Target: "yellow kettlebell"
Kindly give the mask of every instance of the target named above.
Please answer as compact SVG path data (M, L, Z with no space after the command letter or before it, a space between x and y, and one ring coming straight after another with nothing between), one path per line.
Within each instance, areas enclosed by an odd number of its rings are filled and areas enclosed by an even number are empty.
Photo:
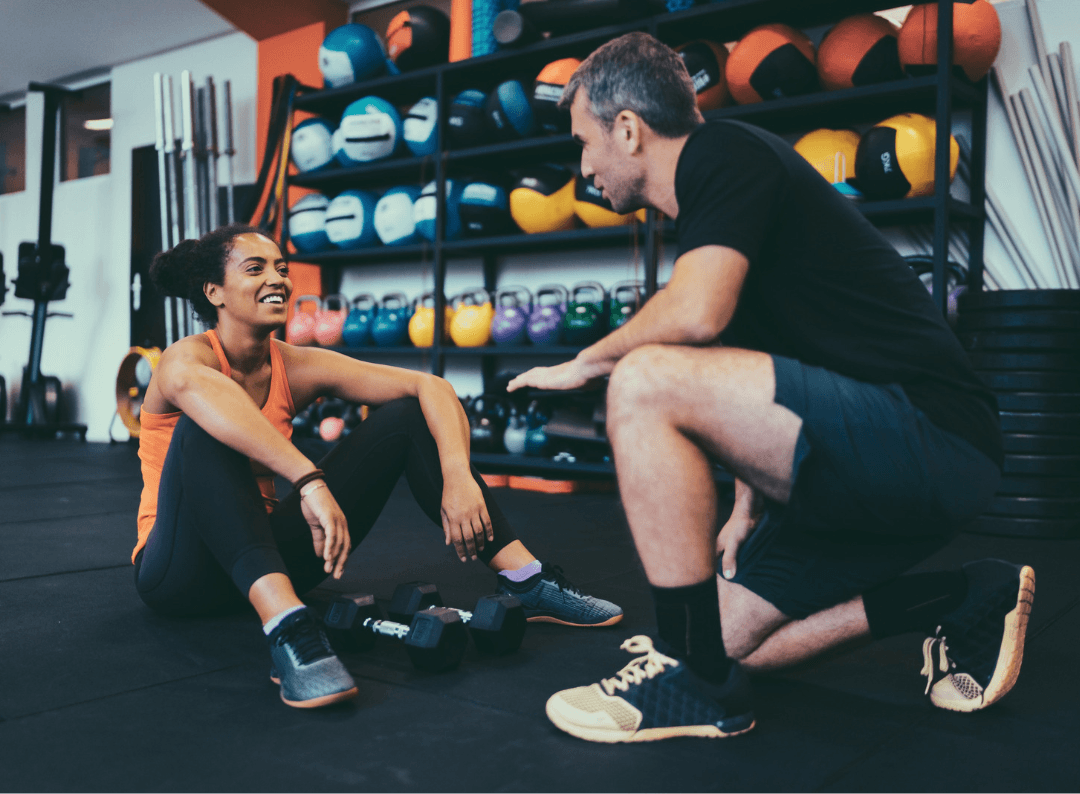
M486 290L476 289L462 293L453 299L454 312L450 325L450 337L458 347L477 347L487 345L491 338L491 328L494 312L490 295Z
M434 339L435 296L433 291L422 294L417 300L415 312L410 320L408 329L409 337L415 347L432 347ZM453 314L448 303L444 307L444 333L448 332Z

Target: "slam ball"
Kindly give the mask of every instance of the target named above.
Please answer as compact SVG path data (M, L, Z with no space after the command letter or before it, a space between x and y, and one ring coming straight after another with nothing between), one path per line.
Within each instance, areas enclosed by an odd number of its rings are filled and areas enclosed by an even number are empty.
M996 9L986 0L957 0L953 6L953 63L972 81L981 80L989 71L1000 48L1002 35L1000 20ZM926 74L935 71L937 60L937 30L938 8L936 3L913 6L901 27L898 40L900 61L909 74L915 75Z
M412 153L417 156L424 156L432 154L436 151L437 139L437 123L438 105L435 97L425 97L410 108L403 121L403 134L405 142Z
M728 57L725 70L729 91L738 103L747 104L770 99L800 95L815 91L818 85L814 47L810 39L802 32L784 24L766 24L753 29L737 44Z
M290 239L299 253L313 253L332 247L326 232L326 217L329 201L327 197L321 194L309 194L297 201L290 209L288 225Z
M587 226L591 228L607 227L631 224L636 213L619 214L614 211L611 204L594 185L593 177L585 178L580 175L576 177L573 208L576 216ZM636 214L640 221L645 221L645 210L638 210Z
M520 80L509 80L500 84L489 96L485 108L489 126L498 140L509 140L528 137L535 132L535 121L528 93Z
M900 62L897 40L898 29L889 21L877 15L867 13L848 17L830 29L820 44L817 54L817 69L822 85L829 91L901 79L904 75Z
M507 194L503 187L489 182L481 181L474 181L464 185L460 199L459 210L463 234L467 236L483 236L504 233L512 228Z
M712 41L696 40L678 47L675 51L683 61L694 86L698 107L702 112L723 107L729 99L729 94L725 70L729 55L725 46Z
M437 198L437 183L433 181L426 184L413 205L413 215L417 233L427 241L434 241L436 236ZM444 223L444 240L454 240L460 237L462 232L462 225L460 213L460 205L462 186L461 181L448 179L445 183L444 191L446 216Z
M447 62L449 57L450 27L449 18L439 10L426 6L414 6L398 14L391 20L386 33L388 55L400 70L408 71Z
M333 130L328 122L321 118L310 118L301 122L293 129L290 147L290 157L300 172L309 172L321 169L334 162L334 155L332 141Z
M377 196L369 191L357 190L346 190L331 201L327 209L325 226L328 239L337 247L347 249L362 247L374 244L379 240L374 225L374 214L377 203Z
M855 177L856 152L860 141L860 136L852 130L819 129L806 134L794 145L795 150L828 181L834 185L846 187L846 180ZM841 192L852 192L841 188Z
M863 135L856 153L855 166L857 187L867 197L873 199L893 199L929 195L934 192L934 165L936 130L934 119L918 114L902 114L888 119L874 126ZM959 155L959 148L956 139L950 135L950 180L955 176Z
M387 158L393 154L403 136L403 125L399 114L395 107L381 98L370 96L354 101L346 107L339 127L334 136L335 156L342 165L346 167Z
M480 145L487 141L488 131L485 120L485 107L488 95L477 89L468 89L458 94L450 104L447 120L446 134L451 148L461 148Z
M318 52L319 67L328 88L335 88L358 81L378 76L388 71L397 71L396 65L392 68L382 41L376 32L367 26L359 24L347 24L331 31L324 40Z
M373 222L376 233L383 244L388 246L407 245L419 242L419 236L416 230L414 216L414 204L420 193L420 188L413 186L400 186L388 190L376 204Z
M532 107L536 123L543 132L550 133L570 132L570 113L558 109L558 104L562 97L564 89L581 62L575 58L565 58L547 64L537 76L533 86Z
M541 165L524 170L511 189L509 198L510 212L515 222L523 231L530 234L573 229L574 215L574 175L568 170L556 165Z

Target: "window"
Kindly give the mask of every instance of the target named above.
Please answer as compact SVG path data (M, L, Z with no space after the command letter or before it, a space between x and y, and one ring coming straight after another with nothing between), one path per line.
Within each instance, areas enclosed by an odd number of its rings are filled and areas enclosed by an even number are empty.
M10 109L0 104L0 194L22 192L25 188L26 132L26 116L25 107Z
M60 180L64 181L110 173L110 143L112 123L110 105L110 83L104 83L82 89L78 93L63 98L61 105L60 138L58 144L61 153L60 168Z

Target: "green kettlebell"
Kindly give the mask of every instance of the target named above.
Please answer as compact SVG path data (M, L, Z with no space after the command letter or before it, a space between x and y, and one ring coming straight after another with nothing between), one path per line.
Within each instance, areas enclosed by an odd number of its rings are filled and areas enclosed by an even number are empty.
M639 281L626 281L618 283L611 288L610 296L609 321L609 329L613 331L626 323L640 308L644 301L644 283Z
M589 345L599 340L608 331L607 324L603 320L604 306L606 299L606 293L602 285L597 282L588 281L579 283L572 288L570 301L563 322L563 338L568 345L583 346Z

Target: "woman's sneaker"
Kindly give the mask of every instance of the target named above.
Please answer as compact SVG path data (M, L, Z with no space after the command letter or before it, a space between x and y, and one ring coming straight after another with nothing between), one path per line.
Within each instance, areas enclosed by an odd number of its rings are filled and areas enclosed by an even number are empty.
M271 679L278 679L281 685L281 698L288 705L300 708L320 707L355 697L359 693L355 682L333 651L320 624L316 620L308 608L291 613L268 636L272 660Z
M924 640L922 675L927 676L926 693L934 706L953 711L970 712L985 708L1000 699L1012 689L1016 682L1022 662L1027 626L1034 596L1035 576L1033 568L987 558L962 567L968 580L968 593L960 607L943 617L935 635Z
M582 627L611 626L622 620L623 612L621 608L610 602L587 595L567 580L560 566L543 563L540 571L522 582L515 582L504 576L497 576L499 593L513 595L522 602L528 622L545 622Z
M632 653L645 653L624 667L616 676L592 685L565 690L555 694L547 701L546 714L556 727L576 737L590 741L610 743L651 741L687 736L713 738L722 738L747 732L755 726L751 689L745 673L737 663L733 663L727 681L719 685L709 683L697 676L682 662L658 652L649 637L640 634L624 642L621 647Z

